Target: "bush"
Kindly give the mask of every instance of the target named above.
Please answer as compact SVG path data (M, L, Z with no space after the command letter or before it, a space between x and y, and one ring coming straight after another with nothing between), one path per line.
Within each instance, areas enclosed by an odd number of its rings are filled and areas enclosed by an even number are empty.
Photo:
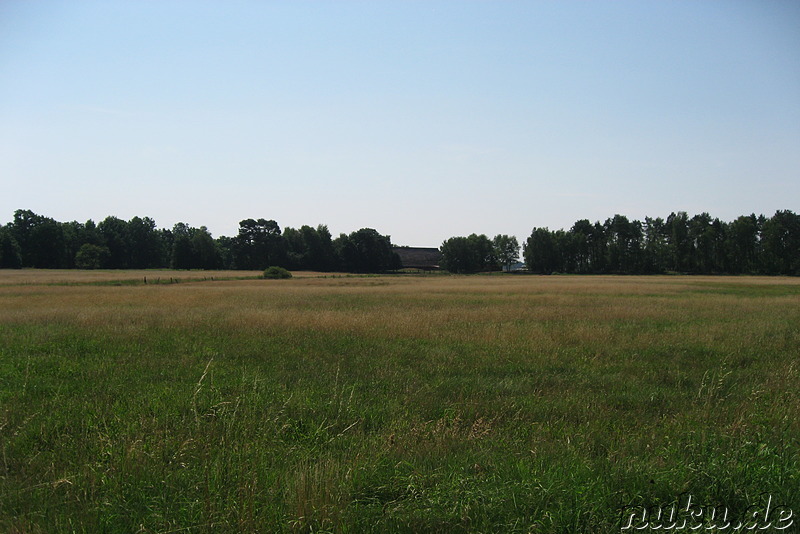
M76 254L75 259L75 266L80 269L98 269L106 266L111 254L108 247L95 245L86 243L82 245Z
M263 274L263 278L268 279L285 279L292 278L292 274L284 268L275 266L271 266L265 270Z

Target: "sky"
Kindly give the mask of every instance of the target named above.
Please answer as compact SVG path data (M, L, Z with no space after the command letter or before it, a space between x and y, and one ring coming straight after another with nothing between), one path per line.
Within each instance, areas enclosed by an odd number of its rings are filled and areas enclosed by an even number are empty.
M207 227L215 237L235 235L242 218L275 219L281 227L326 224L335 236L368 226L391 236L393 244L437 247L450 236L514 234L522 243L534 227L569 228L579 219L601 222L617 213L633 219L705 212L726 221L751 213L771 215L777 210L800 211L800 2L767 0L423 1L227 1L1 0L0 5L0 223L10 222L16 209L27 209L63 222L150 216L164 229L178 222Z

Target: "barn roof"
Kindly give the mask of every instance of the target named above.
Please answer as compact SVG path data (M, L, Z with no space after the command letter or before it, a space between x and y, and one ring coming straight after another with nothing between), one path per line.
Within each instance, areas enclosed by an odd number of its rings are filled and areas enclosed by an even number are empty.
M394 247L394 252L397 253L404 268L434 269L438 269L441 261L441 252L436 248L408 247Z

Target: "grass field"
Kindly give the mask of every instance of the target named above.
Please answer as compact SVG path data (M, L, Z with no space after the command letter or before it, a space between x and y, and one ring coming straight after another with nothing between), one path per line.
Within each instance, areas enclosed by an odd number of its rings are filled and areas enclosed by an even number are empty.
M800 279L736 277L613 277L463 276L309 277L278 281L233 279L242 273L197 273L193 282L185 272L80 273L0 270L0 532L348 532L620 532L622 507L666 505L685 495L738 517L767 497L800 514ZM143 278L180 278L185 284L143 284Z
M241 279L254 278L261 275L261 271L193 271L185 270L181 271L169 270L73 270L65 269L61 270L33 269L12 269L0 271L0 286L9 285L61 285L106 284L114 285L137 284L159 284L178 283L182 281L205 281L219 279Z

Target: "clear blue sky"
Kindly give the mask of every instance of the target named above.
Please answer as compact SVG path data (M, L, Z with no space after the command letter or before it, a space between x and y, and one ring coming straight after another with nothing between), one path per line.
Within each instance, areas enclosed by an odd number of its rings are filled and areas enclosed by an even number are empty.
M207 226L214 236L236 234L239 219L265 217L285 226L327 224L335 235L368 226L390 235L395 244L436 246L452 235L508 233L524 241L533 227L568 228L578 219L603 220L617 213L640 219L680 210L733 220L737 215L800 209L800 2L792 1L392 1L42 1L2 0L0 10L0 222L11 221L14 209L29 209L62 221L150 215L163 228L180 221Z

